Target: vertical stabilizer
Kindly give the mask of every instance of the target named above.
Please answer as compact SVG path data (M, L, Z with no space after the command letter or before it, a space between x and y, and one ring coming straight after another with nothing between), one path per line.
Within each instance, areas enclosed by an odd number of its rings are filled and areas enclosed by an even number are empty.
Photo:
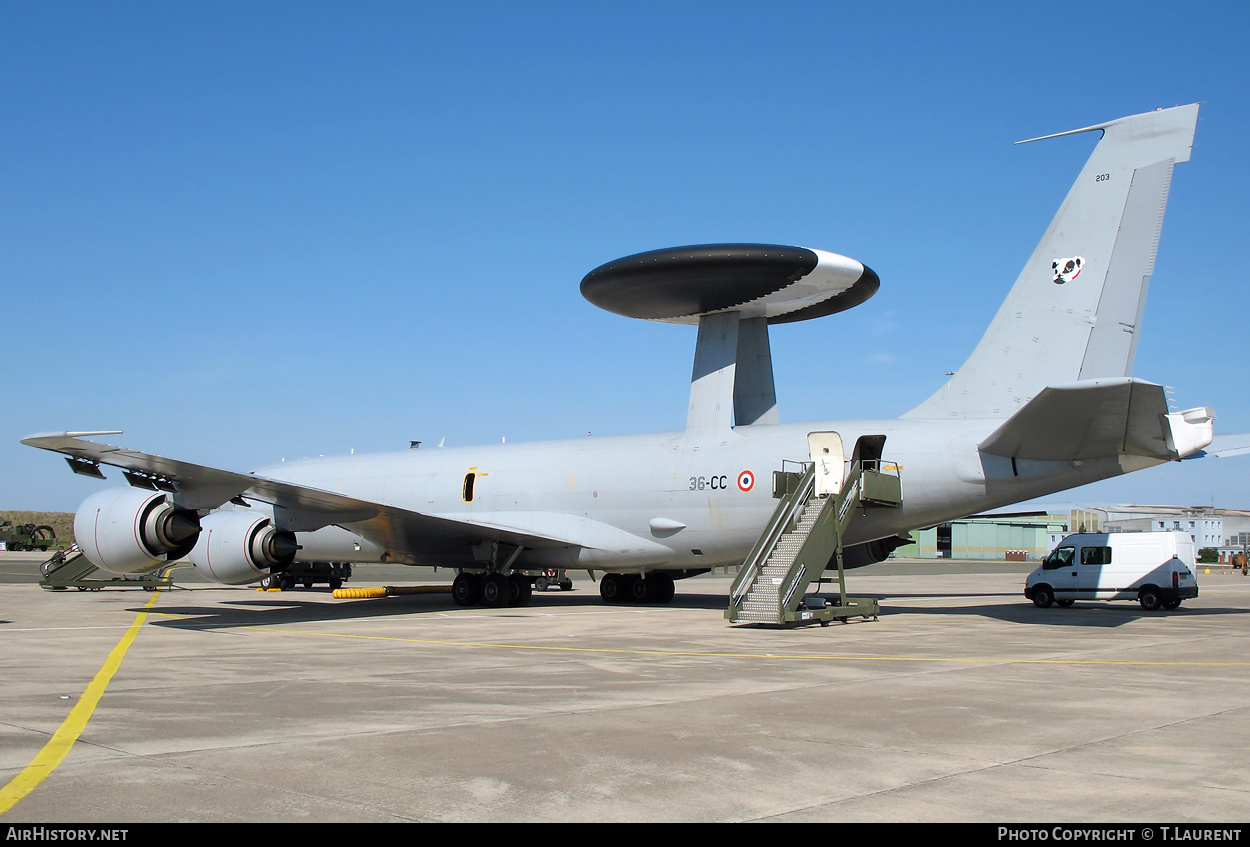
M1102 137L981 341L961 368L936 394L906 414L907 418L1008 418L1048 385L1130 375L1147 287L1152 272L1174 163L1188 161L1197 119L1197 103L1133 116L1044 138L1101 130Z
M737 358L734 388L734 425L773 424L780 422L776 396L767 319L763 317L743 318L739 321Z

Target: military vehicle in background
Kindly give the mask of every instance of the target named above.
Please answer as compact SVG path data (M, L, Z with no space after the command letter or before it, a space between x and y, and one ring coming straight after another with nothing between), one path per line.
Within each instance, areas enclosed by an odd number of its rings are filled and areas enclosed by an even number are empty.
M43 525L36 525L32 523L15 525L11 520L4 520L0 525L0 544L4 545L4 549L10 551L32 551L37 550L45 552L56 544L55 532L51 526Z
M352 575L352 567L350 562L293 562L283 570L268 575L259 582L262 588L269 589L290 590L301 584L306 589L311 589L314 584L326 583L332 591L341 587Z

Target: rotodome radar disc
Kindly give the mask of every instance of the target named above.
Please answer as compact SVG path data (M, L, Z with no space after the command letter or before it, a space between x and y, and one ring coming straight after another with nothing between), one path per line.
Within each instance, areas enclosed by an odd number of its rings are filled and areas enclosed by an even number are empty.
M880 286L878 275L858 261L830 252L790 246L751 244L717 244L669 248L631 255L600 266L584 277L580 291L590 302L606 310L629 317L694 326L703 315L736 310L744 317L766 317L771 325L825 316L857 306L875 293Z

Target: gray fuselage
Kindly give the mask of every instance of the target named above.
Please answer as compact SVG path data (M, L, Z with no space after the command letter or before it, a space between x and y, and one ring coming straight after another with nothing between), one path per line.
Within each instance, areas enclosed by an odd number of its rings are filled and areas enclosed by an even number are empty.
M1124 472L1117 460L1036 463L1023 474L997 469L988 459L984 462L976 446L1002 421L881 420L746 426L720 433L680 432L304 459L260 469L257 474L433 516L517 529L571 540L567 547L525 551L517 566L567 567L626 572L665 568L689 569L741 564L773 511L772 473L808 461L808 433L838 431L849 450L860 435L885 434L884 460L899 470L903 495L900 509L876 509L851 524L846 543L857 544L906 532ZM369 559L387 552L332 527L301 536L301 559ZM407 560L414 564L458 566L473 563L473 551L441 548ZM472 475L471 492L466 492L466 476Z

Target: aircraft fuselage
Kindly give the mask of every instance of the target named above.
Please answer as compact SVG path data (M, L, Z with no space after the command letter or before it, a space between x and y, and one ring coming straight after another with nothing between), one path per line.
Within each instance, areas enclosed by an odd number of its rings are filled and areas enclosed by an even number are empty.
M525 551L516 566L603 569L624 572L662 568L692 569L741 564L777 505L772 495L773 471L794 470L808 460L808 433L838 431L849 450L860 435L885 434L885 462L898 468L903 495L901 508L872 510L851 525L846 543L854 545L924 527L1124 472L1117 461L1038 463L1021 475L983 461L976 447L1001 421L876 420L747 426L723 432L679 432L397 452L298 460L260 469L257 474L429 515L578 539L581 544ZM370 551L380 558L385 551L332 528L301 535L301 559L368 559ZM473 552L442 545L428 549L409 563L453 566L472 564Z

